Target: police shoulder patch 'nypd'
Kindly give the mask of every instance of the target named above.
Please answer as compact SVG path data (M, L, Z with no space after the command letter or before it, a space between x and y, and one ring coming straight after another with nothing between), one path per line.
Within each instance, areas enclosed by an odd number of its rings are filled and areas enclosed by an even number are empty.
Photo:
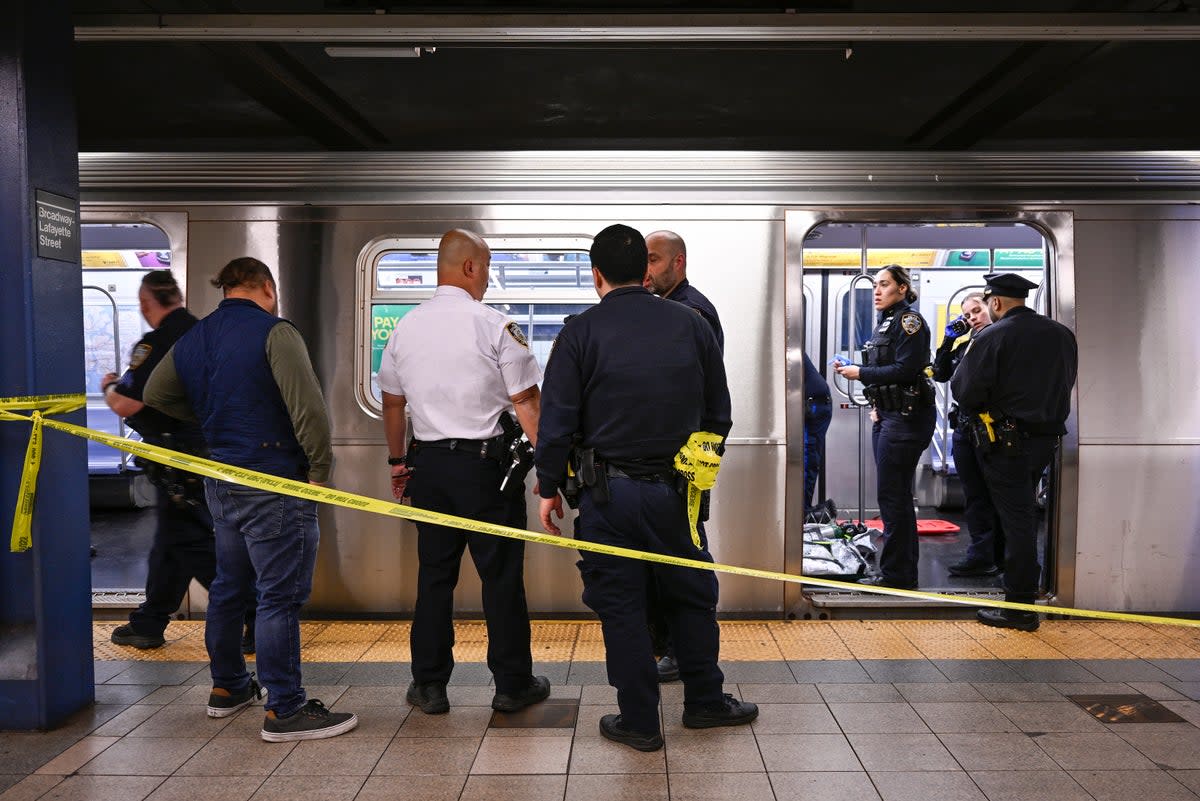
M529 345L528 341L519 325L513 321L509 321L506 326L505 329L512 338L519 344L528 349Z
M152 350L152 346L146 343L139 343L134 349L131 355L130 362L130 369L136 369L144 363L149 356Z
M920 331L923 325L923 321L920 315L914 312L906 312L901 316L900 323L902 328L905 333L911 336Z

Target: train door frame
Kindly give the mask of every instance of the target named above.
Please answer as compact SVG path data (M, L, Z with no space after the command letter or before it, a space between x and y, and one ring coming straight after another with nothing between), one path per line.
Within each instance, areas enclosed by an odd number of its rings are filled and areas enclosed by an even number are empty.
M785 475L784 544L785 572L800 576L803 568L803 506L804 468L804 378L803 349L807 324L803 312L805 241L811 230L825 224L905 224L954 223L1025 224L1039 231L1049 251L1045 280L1049 282L1047 315L1076 331L1075 310L1074 214L1067 210L1027 207L919 206L896 208L845 205L818 208L798 207L784 209L785 265ZM1046 598L1049 603L1069 606L1074 604L1079 492L1078 382L1071 392L1071 413L1066 434L1054 462L1054 494L1046 511L1054 544L1053 563L1043 567L1049 571ZM816 605L801 583L785 584L784 610L787 618L828 618L831 609Z

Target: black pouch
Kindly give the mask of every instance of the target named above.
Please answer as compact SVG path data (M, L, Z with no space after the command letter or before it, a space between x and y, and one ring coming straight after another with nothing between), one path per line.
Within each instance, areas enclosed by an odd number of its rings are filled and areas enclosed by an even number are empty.
M580 466L579 475L580 483L591 490L593 500L598 504L606 504L610 498L607 473L604 464L597 460L594 447L580 450Z
M904 417L910 417L914 415L920 407L921 400L920 391L917 385L899 387L900 400L899 413Z

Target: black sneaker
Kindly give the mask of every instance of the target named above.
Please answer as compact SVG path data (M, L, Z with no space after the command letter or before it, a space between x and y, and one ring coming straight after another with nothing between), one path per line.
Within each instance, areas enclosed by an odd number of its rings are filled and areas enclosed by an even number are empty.
M709 707L705 707L690 711L685 708L682 717L683 726L687 728L708 728L749 724L758 717L758 707L752 703L739 701L730 694L725 693L721 702Z
M1036 631L1040 624L1038 613L1003 609L979 609L977 613L977 620L982 624L995 627L1010 628L1028 632Z
M533 677L531 683L523 690L515 694L495 693L491 706L495 710L507 713L512 713L531 705L545 700L550 694L550 683L545 676Z
M656 666L657 668L658 681L661 683L667 683L679 680L680 676L678 665L674 657L668 654L659 659Z
M330 738L353 730L359 721L354 713L330 712L320 700L311 699L296 712L286 717L277 717L274 712L267 712L261 732L262 740L269 742L289 742Z
M627 745L639 751L650 752L662 749L664 742L661 733L647 734L637 732L623 728L621 716L617 714L608 714L601 718L599 725L601 735L610 740Z
M1001 571L996 565L986 562L975 562L963 560L964 561L949 565L948 572L950 576L961 577L985 577L998 575Z
M421 684L414 681L409 685L406 695L406 700L426 714L443 714L449 711L449 705L445 685L437 682L429 682Z
M130 646L140 649L153 649L165 645L165 638L161 633L156 635L145 635L137 633L129 623L115 628L111 635L111 642L118 645Z
M262 698L262 691L259 684L255 678L255 674L251 672L249 683L244 690L237 692L215 687L210 694L207 709L208 717L221 718L230 716L249 705L255 700Z

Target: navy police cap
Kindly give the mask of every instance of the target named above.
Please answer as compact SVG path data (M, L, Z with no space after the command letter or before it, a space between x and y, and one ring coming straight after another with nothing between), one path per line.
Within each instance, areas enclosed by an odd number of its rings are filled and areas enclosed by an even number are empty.
M1003 274L990 274L985 276L986 287L983 293L985 297L992 296L1016 298L1026 298L1030 290L1037 288L1037 284L1015 273L1005 273Z

